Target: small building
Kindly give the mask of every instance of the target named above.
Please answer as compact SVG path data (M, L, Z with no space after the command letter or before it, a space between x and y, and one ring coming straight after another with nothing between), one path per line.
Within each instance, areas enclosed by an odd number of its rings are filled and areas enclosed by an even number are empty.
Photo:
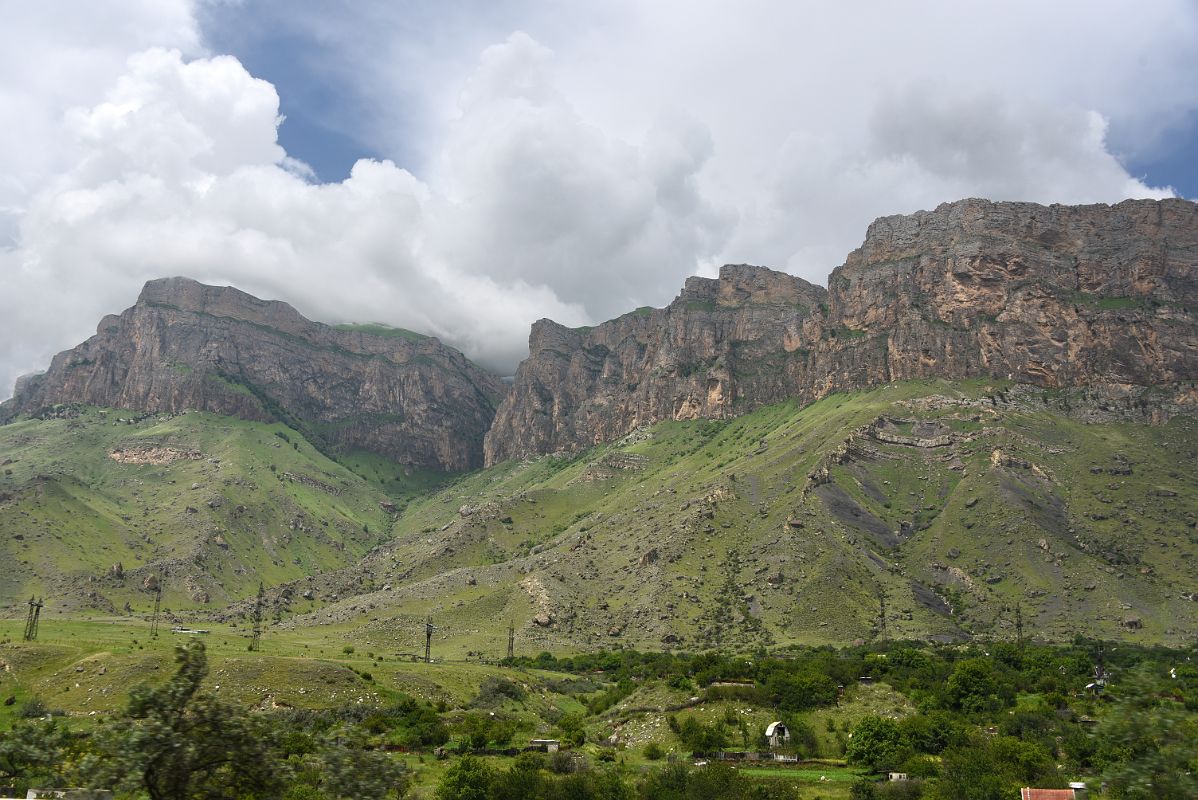
M909 778L907 773L895 772L888 772L888 780L891 782L898 782L907 781Z
M530 747L535 750L551 753L560 751L560 740L552 739L532 739L530 742Z
M1073 788L1062 789L1021 788L1021 800L1076 800L1076 794Z
M764 732L771 748L771 750L789 743L791 738L788 728L780 721L776 721L769 724Z

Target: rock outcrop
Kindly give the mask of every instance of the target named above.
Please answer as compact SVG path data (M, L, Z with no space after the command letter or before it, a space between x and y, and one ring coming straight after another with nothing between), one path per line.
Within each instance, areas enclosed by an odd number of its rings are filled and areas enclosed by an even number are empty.
M911 215L880 218L870 226L865 241L829 278L827 291L795 277L757 267L725 266L718 280L690 278L678 298L664 309L642 309L590 329L569 329L544 319L532 326L529 358L519 367L512 390L499 409L485 443L486 463L583 447L622 436L640 426L667 419L727 417L791 397L807 403L830 393L900 380L930 377L957 379L988 376L1048 387L1119 385L1160 386L1198 379L1198 205L1180 199L1072 207L965 200Z
M96 335L77 347L56 356L46 374L21 381L12 400L0 409L0 416L29 413L60 403L79 403L155 412L201 410L261 421L285 421L318 442L336 449L361 448L410 465L448 471L466 470L482 464L482 440L505 389L501 381L434 338L379 326L343 329L309 321L286 303L260 300L234 288L208 286L182 277L148 281L134 307L102 319Z

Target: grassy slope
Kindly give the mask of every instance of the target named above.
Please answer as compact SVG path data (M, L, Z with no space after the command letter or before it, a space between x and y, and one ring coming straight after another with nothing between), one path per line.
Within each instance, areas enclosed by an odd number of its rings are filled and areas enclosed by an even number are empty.
M0 602L11 605L34 593L51 595L55 604L121 608L128 601L135 610L145 610L153 600L142 581L165 565L175 577L167 582L163 605L177 610L204 606L195 598L205 590L214 606L253 594L260 579L271 585L317 571L343 567L386 538L392 517L378 505L388 497L380 487L319 453L299 435L281 425L268 425L198 413L140 420L132 424L116 421L129 412L85 409L78 418L20 422L0 428L0 460L12 460L0 476ZM202 454L165 464L116 462L109 456L114 447L129 450L147 446L171 447ZM107 577L108 569L119 561L127 574L123 581ZM190 592L184 577L194 577Z
M1194 419L1178 418L1166 425L1082 424L1043 404L1040 395L1016 405L921 408L909 400L933 394L984 400L1001 386L932 382L895 385L861 393L831 397L802 410L786 403L725 422L673 422L572 458L510 463L462 478L450 488L412 503L395 528L396 541L362 566L382 589L346 599L294 622L356 628L370 640L418 650L424 614L435 614L443 648L502 654L508 619L515 621L519 651L567 650L619 645L680 648L783 646L789 643L839 643L878 636L881 598L886 598L888 636L1014 636L1014 605L1020 605L1027 634L1066 640L1079 633L1184 642L1198 627L1191 577L1198 499L1191 464L1198 448ZM895 418L899 435L921 420L934 421L959 437L950 447L920 448L851 435L882 415ZM1128 464L1131 475L1090 472ZM553 617L548 628L532 622L537 613ZM1143 629L1123 626L1133 616Z
M384 336L403 339L413 342L418 342L432 338L427 335L401 328L391 326L381 323L343 323L332 326L338 330L364 333L379 336Z
M794 643L843 643L880 636L881 600L886 602L886 635L893 637L1012 637L1017 604L1028 634L1066 640L1079 633L1157 641L1186 641L1198 628L1198 604L1189 601L1198 501L1193 470L1198 440L1194 419L1178 418L1165 425L1081 424L1058 410L1059 397L1033 393L1014 403L986 403L1003 386L986 383L914 382L828 398L803 409L784 403L728 421L673 421L570 458L506 463L450 482L355 453L335 464L287 429L195 414L125 425L93 410L78 419L20 423L0 428L0 455L16 459L0 482L4 598L16 616L28 592L44 590L55 572L101 577L115 560L133 568L165 559L208 577L213 606L251 596L259 578L295 590L285 628L321 627L322 634L401 654L423 652L423 618L432 613L438 626L433 646L448 656L503 655L510 620L519 653L625 646L693 649L779 647ZM106 453L136 440L195 447L205 458L161 467L115 464ZM122 584L104 577L84 587L119 609L126 601L143 613L152 599L136 573ZM883 441L862 431L882 416L896 436L911 436L920 423L954 434L948 447L917 447ZM198 606L174 580L165 604L178 609ZM389 496L403 512L392 528L378 503ZM955 402L929 406L916 401L933 394ZM281 477L285 472L314 479L324 487ZM218 529L228 549L213 543Z

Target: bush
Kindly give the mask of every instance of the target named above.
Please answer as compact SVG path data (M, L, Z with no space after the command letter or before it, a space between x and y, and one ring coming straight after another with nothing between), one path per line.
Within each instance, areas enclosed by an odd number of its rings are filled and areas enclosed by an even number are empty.
M717 720L709 724L703 724L696 716L689 716L680 721L673 717L669 718L669 723L672 730L687 749L693 752L706 752L723 750L728 744L728 732L722 721Z
M661 746L656 742L650 742L643 748L643 754L646 759L653 761L659 760L664 756L664 752Z
M39 718L45 716L49 713L47 706L39 697L31 697L22 703L18 712L18 716L25 719Z
M557 774L568 774L574 772L580 763L568 752L559 750L549 754L548 761L548 766L549 770Z
M488 676L481 683L477 697L472 701L471 706L478 708L493 708L502 704L505 700L509 699L519 702L524 700L526 696L525 690L518 684L506 678L492 676Z
M923 785L921 781L914 780L881 783L875 787L875 795L878 800L918 800L923 797Z
M460 731L463 741L468 743L470 747L477 749L485 749L490 742L501 748L509 743L516 730L516 724L514 720L497 715L472 712L464 717L460 726Z
M854 783L850 788L849 793L850 800L875 800L877 797L877 790L875 782L863 778Z

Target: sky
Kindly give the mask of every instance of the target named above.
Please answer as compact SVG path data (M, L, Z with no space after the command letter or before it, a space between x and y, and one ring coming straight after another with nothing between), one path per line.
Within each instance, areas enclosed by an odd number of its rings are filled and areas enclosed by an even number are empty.
M962 3L958 0L775 2L756 0L606 0L602 2L377 0L61 0L7 4L0 34L0 334L0 399L19 375L46 367L52 355L89 337L102 316L131 306L146 279L179 274L289 302L314 320L381 322L435 335L490 369L508 375L526 354L529 325L544 316L568 325L594 324L640 306L667 304L690 274L714 275L722 263L759 263L823 284L878 216L915 211L965 197L1057 203L1113 203L1127 198L1198 197L1198 3L1193 0Z

